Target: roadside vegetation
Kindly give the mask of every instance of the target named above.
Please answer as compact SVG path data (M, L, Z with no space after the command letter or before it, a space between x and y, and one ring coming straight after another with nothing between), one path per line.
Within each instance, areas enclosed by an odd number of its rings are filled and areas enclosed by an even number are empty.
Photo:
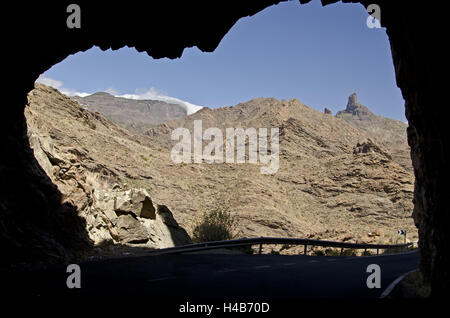
M198 223L194 226L193 233L193 241L198 243L203 242L213 241L228 240L235 238L234 234L236 227L236 218L230 214L229 208L226 205L216 204L217 205L213 208L204 212L201 218Z

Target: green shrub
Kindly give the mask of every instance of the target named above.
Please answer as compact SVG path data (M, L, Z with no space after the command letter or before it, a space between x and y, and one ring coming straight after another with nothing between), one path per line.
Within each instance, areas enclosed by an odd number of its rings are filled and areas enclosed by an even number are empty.
M328 248L325 250L325 254L328 256L340 256L340 251L336 250L337 249Z
M408 250L404 247L400 247L396 248L392 248L388 249L380 250L381 254L386 255L399 253L403 253Z
M325 256L325 252L322 250L315 250L314 252L313 250L313 255L316 256Z
M357 256L355 250L353 249L344 249L342 255L342 256L353 257Z
M375 254L369 250L365 250L364 252L363 250L362 256L371 256Z
M238 251L247 254L254 254L255 252L253 248L249 245L245 245L247 246L242 246L230 247L227 249Z
M225 240L229 240L234 237L233 233L235 229L236 224L236 220L230 213L228 208L224 205L217 205L216 207L207 212L204 212L202 217L200 221L196 224L193 230L193 242L204 242Z

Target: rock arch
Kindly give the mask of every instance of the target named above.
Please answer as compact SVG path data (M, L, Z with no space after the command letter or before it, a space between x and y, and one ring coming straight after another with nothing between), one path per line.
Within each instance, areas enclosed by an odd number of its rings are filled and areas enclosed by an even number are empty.
M85 3L81 4L81 29L68 29L65 24L67 3L63 1L57 4L34 4L20 5L10 2L3 7L2 28L9 31L2 39L5 53L7 88L6 95L8 102L3 104L0 129L2 144L0 192L0 222L1 230L0 245L8 251L3 259L18 253L17 248L22 248L23 253L31 251L26 249L26 241L20 239L21 233L28 228L23 224L36 224L41 231L58 232L58 223L50 218L58 213L71 210L58 207L58 195L51 183L43 178L28 143L23 112L27 96L39 75L71 54L88 49L95 45L104 50L131 46L156 58L166 57L173 58L180 57L185 47L196 46L203 51L213 51L227 32L239 18L252 15L281 0L261 0L256 2L208 1L175 3L165 1L142 3L127 2L127 6L106 3ZM445 187L448 176L449 143L446 134L445 92L442 80L444 73L442 64L446 62L445 52L439 39L445 19L443 9L433 4L378 0L377 4L381 7L381 23L386 29L390 41L397 82L405 100L406 115L409 121L408 138L416 181L414 217L419 230L422 271L432 284L433 295L449 294L450 279L449 275L450 261L449 251L450 233L449 206ZM373 1L361 0L360 3L366 7ZM337 1L322 0L323 6ZM62 246L72 246L70 242L60 242ZM58 240L58 235L53 235L52 239ZM311 0L299 0L305 4Z

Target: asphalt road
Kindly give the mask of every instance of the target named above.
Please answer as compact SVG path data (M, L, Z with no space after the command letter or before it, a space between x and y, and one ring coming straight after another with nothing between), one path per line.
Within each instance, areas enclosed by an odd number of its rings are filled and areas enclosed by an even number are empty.
M234 255L212 254L174 254L122 258L79 263L81 271L81 289L69 289L66 285L66 279L70 274L66 272L66 267L58 266L42 271L8 275L10 295L15 292L22 296L71 296L82 296L93 297L97 296L144 297L154 301L176 299L181 301L199 299L204 300L261 300L265 299L285 301L303 299L369 299L378 298L385 289L399 276L419 267L419 255L417 251L403 254L367 257L321 257L297 255L293 256L283 255L254 255L238 254ZM366 271L369 264L378 264L381 269L381 288L368 288L366 284L367 277L371 274Z

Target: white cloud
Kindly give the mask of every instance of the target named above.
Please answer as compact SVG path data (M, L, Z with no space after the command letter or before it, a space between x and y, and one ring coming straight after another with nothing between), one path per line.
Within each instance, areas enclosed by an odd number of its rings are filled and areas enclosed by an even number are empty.
M85 97L91 95L91 93L79 92L73 90L63 89L62 88L61 93L62 93L68 96L76 96Z
M180 105L186 110L188 115L192 114L203 108L203 106L195 105L177 98L168 96L163 93L155 88L153 87L146 91L140 93L137 91L133 94L124 94L120 95L116 89L112 88L108 88L105 92L106 92L116 97L120 97L129 99L142 100L157 100ZM35 81L49 86L50 86L58 90L62 93L68 96L78 96L83 97L93 94L91 93L81 92L71 89L64 87L63 82L47 77L43 74Z
M129 94L115 95L117 97L121 97L129 99L142 100L158 100L163 101L169 103L177 104L181 106L186 110L188 115L192 114L203 108L203 106L195 105L177 98L168 96L160 92L156 88L152 87L151 89L142 93Z
M49 78L44 75L40 75L38 79L35 81L45 85L50 86L56 89L58 89L62 87L63 83L60 81Z
M109 89L105 90L105 92L115 96L119 94L119 91L113 88L107 88Z
M36 81L42 84L50 86L58 90L62 93L68 96L77 96L84 97L92 94L84 92L79 92L72 89L65 88L63 85L63 82L45 76L42 73Z

